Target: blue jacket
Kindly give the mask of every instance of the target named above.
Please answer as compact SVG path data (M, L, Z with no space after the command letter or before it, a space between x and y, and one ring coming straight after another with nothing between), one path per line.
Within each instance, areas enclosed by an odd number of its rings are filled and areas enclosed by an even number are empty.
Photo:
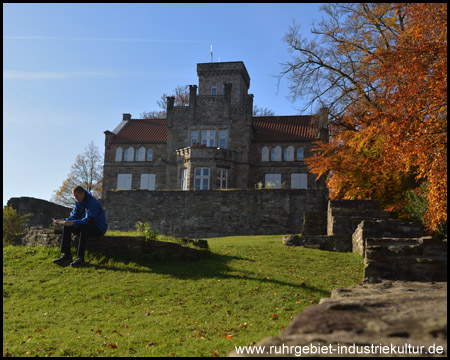
M69 218L64 219L74 221L74 227L76 228L83 224L95 224L103 234L106 232L107 228L106 220L104 211L101 205L89 192L85 191L85 197L81 203L76 202L72 211Z

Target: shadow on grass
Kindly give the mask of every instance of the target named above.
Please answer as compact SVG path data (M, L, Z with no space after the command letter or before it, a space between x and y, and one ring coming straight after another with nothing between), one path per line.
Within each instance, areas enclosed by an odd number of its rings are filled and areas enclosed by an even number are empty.
M150 252L139 254L121 253L105 250L88 252L85 267L98 270L121 271L140 273L147 273L169 275L178 279L194 280L209 279L213 278L222 279L236 279L244 281L254 281L262 283L268 283L276 285L289 286L301 290L305 290L313 292L322 292L326 297L331 295L329 291L307 285L304 283L287 282L269 278L257 277L254 273L244 272L237 274L231 274L237 271L229 266L230 261L251 261L251 259L236 256L224 255L213 253L207 250L198 250L190 248L190 254L197 253L198 258L194 259L172 259L158 252ZM133 267L126 268L131 263L138 265L140 269ZM115 263L121 263L126 266L114 266ZM112 260L113 264L109 261Z

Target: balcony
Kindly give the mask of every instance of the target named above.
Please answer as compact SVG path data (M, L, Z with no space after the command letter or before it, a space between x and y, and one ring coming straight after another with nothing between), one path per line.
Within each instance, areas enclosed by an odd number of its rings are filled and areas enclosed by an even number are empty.
M188 147L176 150L177 157L177 161L181 161L185 162L191 160L215 160L230 161L234 161L235 155L235 151L227 149L220 148L214 147L196 146Z

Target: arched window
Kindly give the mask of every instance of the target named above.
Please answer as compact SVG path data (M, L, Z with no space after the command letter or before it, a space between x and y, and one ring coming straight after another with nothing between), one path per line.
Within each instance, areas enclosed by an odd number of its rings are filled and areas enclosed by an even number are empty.
M153 149L148 149L147 154L147 161L153 161Z
M272 149L272 161L281 161L281 159L282 151L280 146L276 146L276 147Z
M125 151L124 156L124 161L134 161L134 148L132 147L130 147Z
M145 152L145 147L140 147L142 148L139 148L136 154L136 161L145 161L145 156L146 150Z
M262 162L266 162L269 161L269 148L266 146L265 145L262 149L262 156L261 160Z
M217 95L217 85L214 83L213 82L211 89L211 95Z
M285 148L284 153L284 160L287 161L294 161L294 150L293 146L289 146L288 148Z
M120 162L122 161L123 149L120 147L119 146L116 150L115 160L116 162Z
M297 149L297 159L298 161L302 161L304 156L304 152L302 147L301 147Z

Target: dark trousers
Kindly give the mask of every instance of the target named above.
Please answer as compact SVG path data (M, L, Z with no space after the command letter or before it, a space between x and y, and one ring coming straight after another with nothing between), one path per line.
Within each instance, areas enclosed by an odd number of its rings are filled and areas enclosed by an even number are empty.
M79 240L77 252L77 256L84 258L84 254L86 249L87 241L89 236L101 236L102 234L101 232L95 224L81 224L78 228L74 228L74 226L64 226L63 230L63 234L61 242L61 252L65 254L70 255L71 237L72 234L79 235Z

